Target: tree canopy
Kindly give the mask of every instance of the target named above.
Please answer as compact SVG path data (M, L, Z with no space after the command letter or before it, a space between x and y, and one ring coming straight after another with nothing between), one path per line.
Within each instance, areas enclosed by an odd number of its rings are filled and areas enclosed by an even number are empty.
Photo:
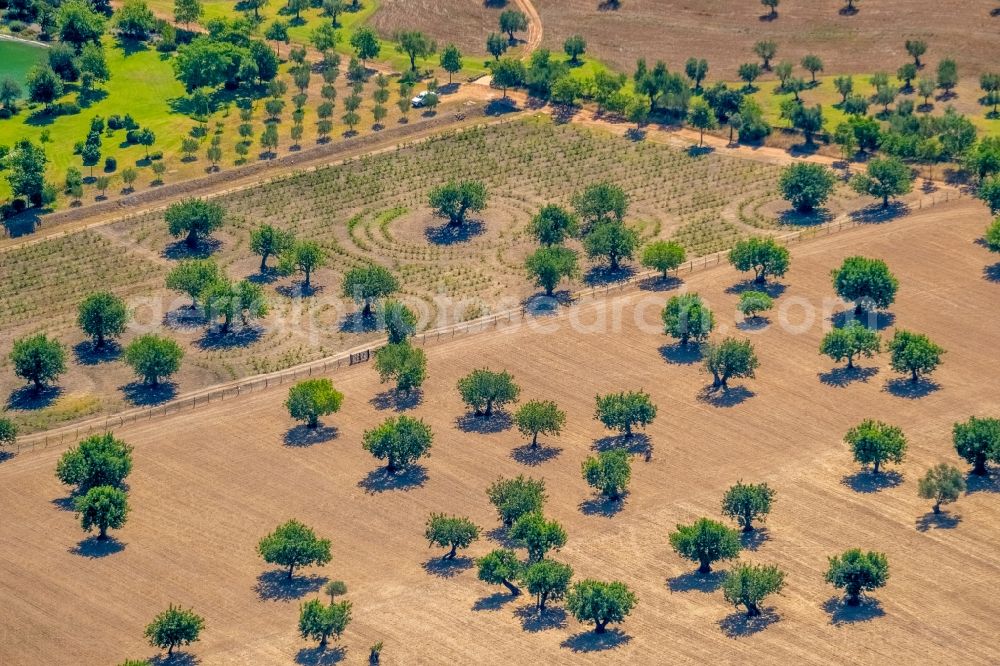
M941 505L951 503L957 500L966 489L966 484L963 474L955 467L946 463L940 463L928 470L926 474L918 481L918 494L922 499L934 500L933 512L938 515L941 510Z
M677 525L676 530L669 535L669 540L672 547L679 555L689 560L699 563L699 573L709 573L713 562L737 558L742 546L738 532L716 521L706 518L701 518L690 525Z
M846 551L842 554L829 558L829 566L825 577L826 581L839 589L844 589L847 595L847 604L851 606L860 605L862 592L871 591L885 586L889 574L888 561L883 553L871 551L866 553L855 548Z
M102 291L89 294L79 305L77 322L81 329L88 335L94 339L94 348L103 349L107 337L116 338L121 336L130 320L131 314L123 299L109 292Z
M890 199L910 192L912 185L912 179L910 168L896 157L887 157L883 158L874 158L869 161L865 173L855 175L850 182L851 187L860 194L865 194L882 199L883 208L888 207Z
M132 447L115 437L110 432L102 435L93 435L86 438L77 445L64 452L56 464L56 476L63 484L75 486L77 494L84 494L92 488L103 486L120 488L132 469Z
M704 341L715 327L715 320L714 315L697 293L685 293L670 298L661 313L661 318L664 324L666 334L680 341L681 346L686 346L690 340L700 343Z
M437 546L451 549L443 556L444 560L455 559L458 548L466 548L473 542L478 539L480 531L478 526L466 517L451 516L441 513L432 513L426 522L425 536L430 546Z
M566 607L577 620L583 622L593 622L595 626L595 633L605 633L608 623L621 623L628 616L637 603L637 596L623 583L618 581L606 582L588 579L573 584L568 593L566 599Z
M787 272L790 262L790 255L788 249L771 237L755 236L738 241L729 252L729 261L738 270L743 271L754 270L756 283L764 283L769 275L782 276Z
M167 650L169 656L175 648L197 641L205 626L204 619L189 609L182 609L171 604L166 610L157 615L151 623L146 626L144 634L152 646Z
M536 562L542 560L550 549L558 549L565 545L567 540L567 533L563 526L556 521L546 519L539 510L521 516L514 521L509 531L510 538L527 549L529 556L529 562Z
M551 600L557 600L562 598L568 589L574 570L568 565L549 559L543 559L527 566L522 573L522 579L529 593L536 595L536 605L539 612L544 612L546 603Z
M207 236L222 225L224 210L219 204L199 199L189 199L169 205L164 216L167 223L169 233L176 238L186 233L185 244L190 248L196 248L200 237Z
M836 177L831 169L823 165L806 162L797 162L783 169L779 181L779 187L785 199L797 210L804 213L809 212L825 203L834 189L836 182Z
M407 393L419 388L425 379L427 366L426 355L422 349L416 348L404 341L397 343L390 343L378 349L375 353L375 362L374 366L380 377L382 384L393 379L396 383L396 390Z
M485 368L476 370L459 380L457 387L463 401L468 407L472 408L477 416L490 417L495 409L503 409L506 405L517 401L521 389L514 381L512 375L506 371L493 371Z
M584 480L610 500L618 500L626 490L631 477L630 455L627 451L620 449L613 449L599 452L596 456L589 456L582 464L582 472Z
M649 394L641 391L627 391L596 396L595 418L603 424L606 428L621 431L626 438L632 437L634 426L645 427L655 419L657 412L657 407L653 404Z
M162 380L168 378L179 370L184 353L179 344L172 339L149 332L134 339L126 346L124 353L124 360L143 380L146 385L154 387L158 386Z
M430 427L421 420L403 415L390 418L375 428L365 431L362 438L362 447L377 459L386 461L386 470L391 473L407 468L426 455L431 447L433 435Z
M732 337L728 337L717 343L709 343L705 355L705 367L713 376L713 388L721 388L728 391L728 381L733 378L753 378L759 362L752 344L749 340L740 340Z
M524 567L513 550L507 549L497 549L476 560L478 579L491 584L504 585L510 592L512 596L520 595L520 589L515 585L515 581L520 577Z
M867 419L848 431L845 436L845 441L851 448L855 461L866 467L871 464L873 473L878 474L880 470L880 466L890 462L898 464L903 461L907 446L906 438L900 428L872 419Z
M724 495L722 502L722 514L736 520L744 532L752 532L754 529L753 520L764 521L771 510L774 501L775 491L765 483L755 484L745 484L741 480L728 489Z
M129 510L126 494L120 489L112 486L96 486L87 491L85 495L77 497L73 507L80 518L82 528L87 532L97 527L98 533L98 540L107 540L107 529L119 529L124 526Z
M932 373L941 362L941 358L945 351L942 347L933 342L924 334L916 333L902 329L896 329L893 336L888 343L887 348L891 355L891 367L897 372L910 374L911 381L915 383L923 376Z
M291 519L260 540L256 549L265 562L287 567L287 578L292 579L295 568L306 566L323 566L331 560L330 548L331 540L318 538L313 529L296 520Z
M737 606L744 606L747 617L755 617L761 615L760 603L769 595L780 592L784 585L784 573L775 565L757 565L741 563L727 573L722 586L725 600Z
M855 303L855 314L859 315L866 309L885 309L894 302L899 283L883 260L856 256L845 258L840 268L832 271L833 285L836 292L843 300Z
M847 369L854 369L854 357L863 356L870 358L881 350L881 337L877 332L856 321L851 321L844 326L831 329L822 339L819 352L838 362L847 359Z
M486 492L489 500L494 506L503 525L508 527L525 514L542 511L546 498L544 480L532 479L519 474L517 477L508 479L501 477L490 486Z
M56 340L48 337L44 332L21 338L15 340L9 357L13 365L15 374L25 380L33 383L33 392L37 394L50 382L55 381L66 369L64 346Z
M471 212L479 212L485 209L488 201L488 193L485 185L482 181L474 180L466 180L458 181L452 180L431 190L428 196L429 204L438 216L449 220L449 226L460 226L465 223L467 214Z
M342 292L345 297L352 298L356 303L363 304L362 316L370 316L376 300L392 295L399 290L400 286L398 279L386 268L377 264L370 264L354 268L347 272L344 277L342 287Z
M565 412L559 409L555 402L547 400L532 400L522 405L514 415L514 421L521 434L526 437L531 437L531 448L537 447L539 435L559 435L565 425L566 417Z
M686 259L686 253L684 247L673 241L658 240L650 243L643 249L641 261L643 266L660 271L663 279L667 278L669 271L677 269Z
M953 424L953 443L958 455L968 462L973 465L972 474L983 476L987 474L987 461L1000 463L1000 419L994 418L984 418L972 416L967 421Z
M293 419L306 421L308 428L316 428L319 424L319 417L339 411L343 400L343 394L335 389L331 381L327 378L315 378L302 381L292 386L284 405Z

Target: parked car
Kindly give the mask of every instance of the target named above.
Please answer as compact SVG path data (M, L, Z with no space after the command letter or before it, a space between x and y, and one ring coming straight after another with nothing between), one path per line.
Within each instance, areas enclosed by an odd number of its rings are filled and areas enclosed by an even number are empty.
M432 94L431 92L426 90L419 93L411 99L411 103L414 108L419 108L425 106L427 98Z

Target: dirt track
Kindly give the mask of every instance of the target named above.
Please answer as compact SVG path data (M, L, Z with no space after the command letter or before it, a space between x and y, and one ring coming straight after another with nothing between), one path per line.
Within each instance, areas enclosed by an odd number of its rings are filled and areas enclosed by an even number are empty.
M21 456L0 464L6 535L0 546L0 598L4 602L0 663L102 664L154 654L141 640L142 626L171 600L206 615L205 638L190 650L205 664L335 663L337 652L320 656L295 633L297 607L325 577L347 581L355 619L344 638L344 663L360 663L375 640L385 640L385 663L906 663L996 663L1000 655L991 637L1000 605L995 594L1000 557L995 550L999 481L978 484L951 509L949 521L934 523L915 491L916 480L933 462L958 462L948 440L952 421L1000 412L991 369L979 352L1000 345L993 314L999 304L994 258L975 244L987 219L980 204L964 202L798 246L772 321L790 324L750 333L763 361L757 378L723 404L698 398L706 375L656 330L665 291L641 291L603 310L599 302L540 325L560 327L558 335L522 329L429 349L430 371L424 401L412 412L430 421L437 437L420 486L380 489L375 462L359 448L360 433L388 415L369 402L381 389L370 367L359 367L334 377L347 396L344 413L328 419L332 438L306 447L281 444L295 438L277 390L118 432L137 447L130 489L134 510L116 553L94 553L60 503L65 493L52 476L56 451ZM473 570L440 570L422 539L423 520L430 511L464 512L490 531L497 523L482 491L500 473L545 477L550 496L547 513L566 524L570 544L554 556L573 565L579 577L621 577L638 592L640 606L603 646L556 609L541 623L523 610L529 604L476 581ZM805 304L821 305L830 294L828 270L844 256L858 252L885 258L902 281L893 323L926 332L949 351L932 390L918 398L893 383L886 357L861 363L875 372L844 387L816 349L824 324L821 315L804 327ZM779 564L788 571L788 589L773 600L769 626L748 630L722 601L717 577L702 579L668 550L666 535L676 522L717 513L720 493L736 479L769 481L779 495L764 541L748 559ZM593 393L642 387L651 392L661 412L648 432L653 458L634 457L632 493L614 517L601 516L579 474L580 460L607 435L591 418ZM462 411L453 386L458 376L482 365L509 368L524 388L523 398L554 398L570 413L567 433L547 441L549 460L530 466L515 430L480 435L457 428ZM333 563L302 578L304 590L279 586L253 551L258 537L293 515L333 539ZM857 474L840 439L846 429L868 415L903 425L911 445L899 484L873 492L867 476ZM887 551L892 574L878 605L846 613L821 578L827 555L853 545ZM726 267L693 276L685 287L702 293L731 333L738 275ZM469 551L476 557L496 545L480 540Z

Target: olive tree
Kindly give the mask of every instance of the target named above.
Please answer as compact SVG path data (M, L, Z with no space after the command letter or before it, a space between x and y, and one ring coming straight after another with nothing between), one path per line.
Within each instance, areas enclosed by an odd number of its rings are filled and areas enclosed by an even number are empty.
M854 369L854 357L861 356L870 358L881 350L881 338L878 333L856 321L852 321L842 327L832 329L822 339L819 352L838 362L847 359L847 369Z
M294 245L294 237L291 232L285 231L265 223L251 231L250 240L250 248L253 253L262 257L259 269L261 273L267 272L267 259L271 256L279 257Z
M531 448L537 448L539 435L556 436L560 434L566 422L566 413L559 409L555 402L546 400L533 400L527 402L520 407L514 415L514 421L521 434L526 437L531 437Z
M577 620L583 622L594 622L596 634L605 633L608 623L622 623L637 603L637 597L624 583L617 581L606 582L590 579L586 579L573 585L568 592L565 606Z
M224 210L219 204L198 199L189 199L169 205L164 216L170 235L176 237L185 235L185 244L192 249L197 247L200 238L207 236L222 225L224 214Z
M692 339L697 343L703 342L715 327L714 315L697 293L685 293L670 298L661 313L661 318L664 324L666 334L678 340L682 346L686 346Z
M144 635L152 646L167 650L168 655L172 655L175 648L198 641L205 625L204 619L189 609L187 610L171 605L166 610L157 615L151 623L145 627Z
M759 291L742 291L737 306L737 310L746 318L751 318L756 319L761 312L765 312L769 310L773 307L774 301L767 293Z
M552 296L555 288L563 278L571 279L579 273L577 253L571 249L559 246L540 248L528 256L525 261L525 266L530 277L534 278L536 284L544 289L546 296Z
M772 40L763 40L757 42L753 48L755 54L763 60L761 67L765 70L771 70L770 62L777 54L777 44Z
M755 484L745 484L740 481L728 489L724 495L722 502L722 514L736 521L742 528L743 532L754 532L753 520L764 522L768 513L770 513L774 499L775 491L765 483Z
M107 529L119 529L124 526L129 510L126 494L121 489L111 486L96 486L87 491L85 495L76 498L74 508L80 519L83 530L89 533L94 527L98 529L98 540L107 540Z
M132 468L132 447L115 437L110 432L102 435L91 435L63 453L56 465L56 476L64 485L75 486L76 494L84 494L93 488L106 486L120 488Z
M657 240L650 243L644 248L641 259L642 266L660 271L663 279L667 278L669 271L677 269L686 259L686 253L684 247L677 243L672 241Z
M883 260L856 256L845 258L840 268L832 271L833 286L837 294L846 301L854 303L856 315L860 315L865 309L885 309L894 302L899 283Z
M450 549L441 559L446 560L455 559L458 548L465 549L480 536L480 528L467 517L449 516L442 513L432 513L426 522L425 537L431 547L436 546Z
M583 231L586 232L604 222L623 222L628 209L629 197L620 186L606 182L592 184L572 197L572 204L583 224Z
M571 566L549 559L543 559L529 565L524 569L521 578L529 593L536 596L536 607L540 613L545 611L545 606L548 601L562 599L568 589L574 571Z
M391 344L403 343L416 332L418 318L415 312L399 300L387 300L382 303L380 310L380 316L386 330L388 341Z
M752 344L749 340L741 340L731 337L727 337L719 343L709 343L706 351L704 366L713 376L712 388L728 390L728 381L733 378L753 378L759 362Z
M590 228L586 233L583 240L583 245L588 257L592 259L604 258L608 263L608 268L612 271L620 270L621 261L632 259L639 243L638 233L633 229L620 222L605 222Z
M784 198L799 212L807 213L824 204L828 199L836 184L836 177L831 169L823 165L806 162L798 162L783 168L779 181L779 187Z
M519 475L514 478L508 479L501 477L488 488L486 493L489 500L497 510L498 516L504 526L509 527L519 518L527 513L539 512L543 509L546 498L544 480L538 480Z
M541 245L546 246L558 245L562 243L569 237L575 236L579 229L578 221L575 215L561 206L550 204L541 208L538 214L532 219L528 229Z
M339 411L343 400L343 394L334 388L331 380L324 378L317 378L301 381L290 388L285 404L291 417L297 420L305 421L309 428L317 428L319 424L319 417Z
M478 579L491 584L506 586L512 596L520 595L520 590L515 584L522 572L523 566L514 551L509 549L495 549L483 557L476 560Z
M398 279L385 267L375 264L353 268L345 274L342 286L342 294L346 297L351 298L357 303L363 305L362 316L371 316L375 302L379 299L392 295L399 290L400 286Z
M0 448L15 444L18 434L18 427L13 421L7 418L0 417Z
M634 427L638 426L643 428L649 424L656 418L657 408L652 402L649 394L643 391L628 391L596 396L595 419L599 420L606 428L619 431L628 439L632 436Z
M562 525L556 521L545 519L540 511L535 511L521 516L513 523L509 531L509 537L514 541L527 549L529 556L529 562L541 561L549 550L560 548L566 544L567 534Z
M468 407L474 410L475 415L488 417L492 416L494 410L503 410L506 405L516 402L520 393L520 388L514 381L512 375L506 371L492 371L488 369L477 369L458 381L457 387L463 401Z
M912 187L912 175L909 167L896 157L876 158L869 161L865 173L855 175L850 182L851 187L858 193L882 199L882 208L888 207L890 198L894 198L910 192Z
M933 511L936 515L941 513L941 504L947 504L956 501L966 489L966 484L962 473L954 466L945 463L941 463L929 469L925 475L918 481L918 496L924 499L934 500Z
M790 255L788 249L771 237L755 236L738 241L729 252L729 261L737 270L744 271L754 270L756 283L765 283L769 275L782 276L787 272L790 262Z
M964 422L953 424L953 443L958 455L968 462L973 465L972 474L983 476L987 474L987 461L1000 463L1000 419L992 418L982 418L973 416Z
M406 416L391 417L375 428L365 431L362 438L362 447L377 459L386 461L386 471L391 474L409 467L422 457L427 456L432 444L433 435L430 427L421 420Z
M582 464L582 472L584 480L610 500L618 500L626 490L631 477L631 468L629 455L627 451L620 449L615 449L600 452L595 456L589 456Z
M327 256L327 251L317 243L313 241L303 241L299 242L292 242L279 257L278 271L284 275L289 275L297 271L304 274L303 289L308 292L311 287L311 276L313 272L326 264Z
M298 627L302 638L318 641L320 649L325 647L331 635L338 639L350 622L352 603L347 600L340 602L331 602L328 606L318 599L313 599L301 604Z
M421 386L426 376L427 361L424 351L414 347L407 342L384 345L376 351L374 367L379 374L382 384L393 379L396 383L396 390L404 393L408 393Z
M166 278L166 287L171 290L181 292L189 296L193 300L190 309L197 308L199 299L213 284L223 279L223 274L217 263L210 259L194 259L182 261L171 269Z
M125 330L131 318L131 314L123 299L109 292L103 291L90 294L79 304L77 322L82 331L93 339L95 349L103 349L106 339L120 337Z
M882 587L886 584L889 574L888 561L885 554L873 551L863 552L857 548L846 551L840 555L830 557L828 570L825 575L825 580L836 588L845 590L847 597L847 604L851 606L860 606L862 592L871 591Z
M38 395L48 382L54 382L66 369L64 346L56 340L49 338L44 332L15 340L9 357L13 365L14 371L17 376L33 384L33 393Z
M934 371L941 362L941 356L946 352L943 348L933 342L924 334L920 334L898 328L886 346L891 355L890 360L891 366L896 372L905 373L910 373L911 382L917 382L922 375L927 375Z
M434 189L429 193L428 201L431 207L439 217L448 218L450 226L460 226L464 224L468 213L481 211L486 208L488 193L485 185L482 181L472 180L456 181L452 180Z
M699 573L705 574L711 572L711 564L717 561L735 559L742 548L739 533L717 521L706 518L701 518L690 525L677 524L676 531L670 533L669 540L672 547L681 557L699 563Z
M169 338L149 333L133 339L126 347L124 351L124 360L143 381L147 386L156 387L164 380L176 373L179 369L184 353L178 343Z
M291 579L297 567L326 565L331 559L330 540L317 537L313 529L296 520L291 519L260 540L256 549L266 563L287 567L287 579Z
M850 446L855 461L864 467L871 465L874 474L879 474L881 465L891 462L898 464L903 461L907 447L907 441L901 429L883 422L871 419L866 419L846 433L844 440Z
M768 596L780 592L784 586L784 572L775 565L757 565L742 563L735 567L726 574L722 587L725 600L737 607L742 606L746 609L746 617L756 617L761 615L760 603Z

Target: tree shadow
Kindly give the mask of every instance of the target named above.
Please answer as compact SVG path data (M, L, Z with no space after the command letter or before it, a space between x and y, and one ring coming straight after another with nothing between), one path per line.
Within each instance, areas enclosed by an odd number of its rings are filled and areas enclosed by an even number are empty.
M492 100L485 105L484 110L484 115L489 116L499 116L518 111L517 103L511 98L506 97Z
M535 604L528 604L515 609L514 615L521 620L522 630L531 633L555 629L564 629L567 624L567 613L563 608L555 607L539 612Z
M511 457L518 463L528 466L537 466L549 461L559 456L562 451L562 447L547 446L541 445L533 447L529 444L526 444L511 450Z
M369 333L378 330L379 326L378 318L372 315L365 316L362 311L356 311L345 316L339 327L340 332L347 333Z
M748 291L759 291L765 293L773 299L779 298L785 292L787 288L784 284L776 282L766 282L762 283L758 282L754 279L747 279L727 287L725 291L729 294L741 294Z
M610 518L616 515L624 509L627 493L617 499L612 499L602 496L594 497L583 501L579 504L579 508L582 513L589 516L600 516Z
M848 606L842 597L832 597L822 604L823 610L830 615L830 623L834 625L852 624L871 621L885 615L878 600L863 597L861 605L855 606Z
M895 201L884 207L880 204L874 204L852 212L849 215L852 220L861 223L883 223L891 221L908 213L910 208L906 203L899 201Z
M554 121L557 124L565 124L571 122L578 114L581 108L575 105L557 104L553 104L551 108Z
M547 295L543 293L535 294L521 302L530 315L537 317L552 315L558 312L560 306L571 304L573 301L572 293L568 290L560 290L551 295Z
M200 328L205 325L206 321L203 310L199 307L193 308L189 305L180 307L164 314L163 321L164 326L176 329L191 329Z
M644 433L633 433L629 438L624 435L618 435L608 436L595 440L592 448L599 452L611 450L622 449L633 455L643 455L648 463L652 456L652 444L648 435Z
M758 316L746 317L741 321L736 324L736 328L742 331L758 331L766 329L771 323L768 317L757 315Z
M11 451L7 451L0 448L0 464L14 457L15 457L15 453Z
M74 355L78 364L86 366L96 365L116 361L120 356L122 351L120 346L116 341L106 340L103 348L97 348L94 342L90 340L86 340L76 344L73 348Z
M311 285L307 288L302 280L296 280L290 285L283 285L276 287L276 291L287 298L292 299L313 296L325 290L322 285Z
M391 409L395 411L404 411L415 408L421 404L423 399L423 390L418 388L408 392L391 389L382 392L376 395L369 401L376 409L381 410Z
M305 424L300 424L286 431L283 437L284 446L297 447L308 447L335 439L338 435L338 429L333 426L326 426L322 425L315 428L310 428Z
M455 576L462 572L472 568L474 562L472 558L464 556L458 556L453 559L448 560L435 556L425 561L421 566L426 573L438 577L447 579Z
M254 590L261 601L287 601L298 599L307 594L317 592L329 580L326 576L314 574L304 575L298 574L288 579L286 570L270 570L259 575Z
M753 635L765 629L779 620L780 616L771 609L763 609L760 616L750 617L741 611L732 613L719 621L719 627L728 638L738 638Z
M280 273L272 269L268 269L264 272L257 271L259 272L247 276L246 280L252 283L264 285L273 283L282 277Z
M736 406L755 396L754 392L743 386L738 386L720 390L710 385L704 388L698 395L699 400L716 407L729 408Z
M468 220L460 225L452 225L448 223L438 226L425 228L424 234L427 241L435 245L446 246L466 242L484 233L486 229L485 223L480 220Z
M17 238L34 233L38 227L42 222L42 215L48 211L35 208L30 208L18 214L3 220L2 224L10 238Z
M775 21L779 16L777 12L773 13L768 12L768 13L760 15L758 18L759 21L769 23Z
M490 539L506 548L514 548L518 546L518 542L510 538L508 529L502 525L497 527L496 527L486 533L486 536Z
M885 489L893 488L901 484L904 476L896 470L882 471L877 474L869 470L863 470L842 477L841 483L856 492L866 494L879 492Z
M699 362L703 356L702 345L695 343L691 343L682 346L679 342L671 345L662 345L658 350L662 358L670 363L685 365L690 365Z
M875 367L865 367L855 366L852 368L842 367L838 367L824 373L818 373L818 377L821 382L830 386L841 388L845 387L855 382L867 383L867 381L879 373L879 368Z
M672 290L678 288L684 283L679 277L669 275L665 278L661 275L656 277L646 278L639 282L639 289L646 291L660 292Z
M148 660L151 666L195 666L201 663L201 659L195 655L184 651L176 651L172 654L168 655L162 653L153 657Z
M598 11L604 12L611 11L617 11L621 5L620 0L599 0L597 7Z
M991 282L1000 282L1000 262L983 268L983 278Z
M365 490L369 494L377 494L389 491L400 490L404 491L417 487L422 487L428 478L427 470L421 465L413 465L403 471L395 474L388 471L384 466L371 471L357 485Z
M603 286L628 281L635 273L635 269L630 266L620 266L616 269L604 265L593 267L587 271L583 279L584 283L588 286Z
M848 309L837 313L831 316L831 324L836 328L842 328L854 322L857 322L872 330L881 331L893 325L896 318L894 313L875 310L863 310L861 314L857 315L854 309Z
M103 541L94 536L82 540L75 546L69 549L70 553L93 559L99 559L120 552L124 549L126 544L113 537L109 537Z
M952 529L957 527L962 521L962 516L959 514L954 514L947 512L936 514L931 510L916 519L915 524L916 529L921 532L926 532L932 529Z
M301 666L328 666L339 663L346 657L346 648L342 646L329 646L321 647L302 648L296 654L294 661Z
M603 633L597 633L593 631L581 632L566 639L559 645L576 653L585 653L612 650L626 644L631 641L631 637L618 629L610 629Z
M697 570L688 572L667 580L667 587L672 592L687 592L696 591L704 593L712 593L719 589L723 584L725 577L725 572L719 571L713 571L705 574L699 573Z
M174 398L177 393L177 385L173 382L162 382L155 386L149 385L141 381L134 381L120 387L127 401L131 404L137 406L149 406L161 404Z
M476 600L471 608L474 611L496 611L502 609L505 605L514 600L519 598L519 596L513 596L506 592L497 592L488 596Z
M779 215L779 223L791 226L813 226L823 224L830 221L834 218L833 214L828 210L823 208L819 208L806 212L799 211L795 209L790 209L783 212Z
M1000 492L1000 475L989 473L986 475L978 475L969 473L966 478L967 485L966 494L970 494L974 492Z
M51 500L51 503L60 510L70 512L75 512L75 501L77 496L75 492L69 495Z
M45 386L37 392L32 385L27 385L13 391L8 398L7 405L8 409L24 410L29 411L42 409L51 405L62 394L63 390L60 386Z
M716 149L712 146L706 145L691 145L686 152L690 157L695 158L713 153Z
M849 7L843 7L837 11L842 16L852 16L856 15L859 11L856 7L851 6Z
M221 246L221 240L209 237L207 238L200 238L197 244L194 248L188 246L184 239L173 242L167 245L162 252L161 256L167 259L175 260L194 259L202 259L207 258L216 252Z
M638 142L642 141L646 138L647 134L646 130L638 127L633 127L626 130L625 135L628 139L634 142Z
M911 399L920 399L940 389L940 385L932 380L926 378L922 378L915 382L908 378L899 377L886 381L885 390L896 397Z
M513 425L513 420L510 414L505 411L496 411L491 416L477 415L471 412L457 418L455 422L457 427L464 432L468 433L483 434L492 434L508 430Z
M758 527L753 530L748 532L740 532L740 539L744 549L750 551L757 551L765 542L769 540L770 533L767 527Z
M247 347L257 342L262 336L264 328L257 326L244 326L237 329L231 329L227 332L223 332L217 327L213 326L206 331L202 337L198 339L197 343L200 348L207 351L216 350L227 350Z

